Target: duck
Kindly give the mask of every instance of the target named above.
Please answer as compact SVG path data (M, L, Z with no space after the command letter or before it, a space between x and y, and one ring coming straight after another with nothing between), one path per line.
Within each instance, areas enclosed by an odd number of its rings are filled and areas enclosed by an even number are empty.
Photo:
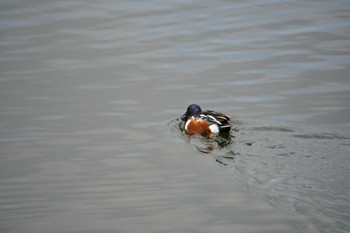
M195 104L190 104L185 113L178 119L184 123L184 128L185 132L191 135L196 134L200 134L205 136L209 136L213 134L225 133L229 133L232 127L231 122L231 118L228 116L222 113L210 110L203 111L199 105Z

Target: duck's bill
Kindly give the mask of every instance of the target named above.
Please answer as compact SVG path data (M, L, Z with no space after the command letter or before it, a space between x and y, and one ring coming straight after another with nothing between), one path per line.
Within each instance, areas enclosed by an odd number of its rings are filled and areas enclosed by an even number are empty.
M179 118L177 119L180 120L184 121L186 118L186 113Z

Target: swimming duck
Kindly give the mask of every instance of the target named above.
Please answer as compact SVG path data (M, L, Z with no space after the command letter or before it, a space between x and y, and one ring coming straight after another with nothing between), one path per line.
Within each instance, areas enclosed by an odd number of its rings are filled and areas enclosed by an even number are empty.
M189 134L201 134L207 136L211 135L213 133L217 134L218 133L227 133L230 131L231 127L230 121L230 117L222 113L210 110L202 111L201 107L196 104L189 105L185 114L178 119L185 122L184 130Z

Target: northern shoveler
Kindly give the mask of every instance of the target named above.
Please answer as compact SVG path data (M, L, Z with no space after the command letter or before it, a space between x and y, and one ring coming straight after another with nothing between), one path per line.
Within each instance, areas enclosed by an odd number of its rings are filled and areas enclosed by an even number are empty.
M192 134L200 134L208 136L212 133L227 133L230 131L231 127L230 121L230 117L222 113L217 112L209 110L205 111L201 110L200 106L195 104L191 104L187 109L186 113L178 119L185 122L185 126L184 128L187 133Z

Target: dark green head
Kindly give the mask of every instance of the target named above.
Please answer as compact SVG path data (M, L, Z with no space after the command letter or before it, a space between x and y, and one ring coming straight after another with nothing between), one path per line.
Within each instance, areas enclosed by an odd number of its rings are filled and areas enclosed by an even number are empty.
M191 117L196 115L201 112L202 112L201 108L199 108L201 107L195 104L192 104L188 106L186 113L182 116L181 115L180 120L186 121Z

